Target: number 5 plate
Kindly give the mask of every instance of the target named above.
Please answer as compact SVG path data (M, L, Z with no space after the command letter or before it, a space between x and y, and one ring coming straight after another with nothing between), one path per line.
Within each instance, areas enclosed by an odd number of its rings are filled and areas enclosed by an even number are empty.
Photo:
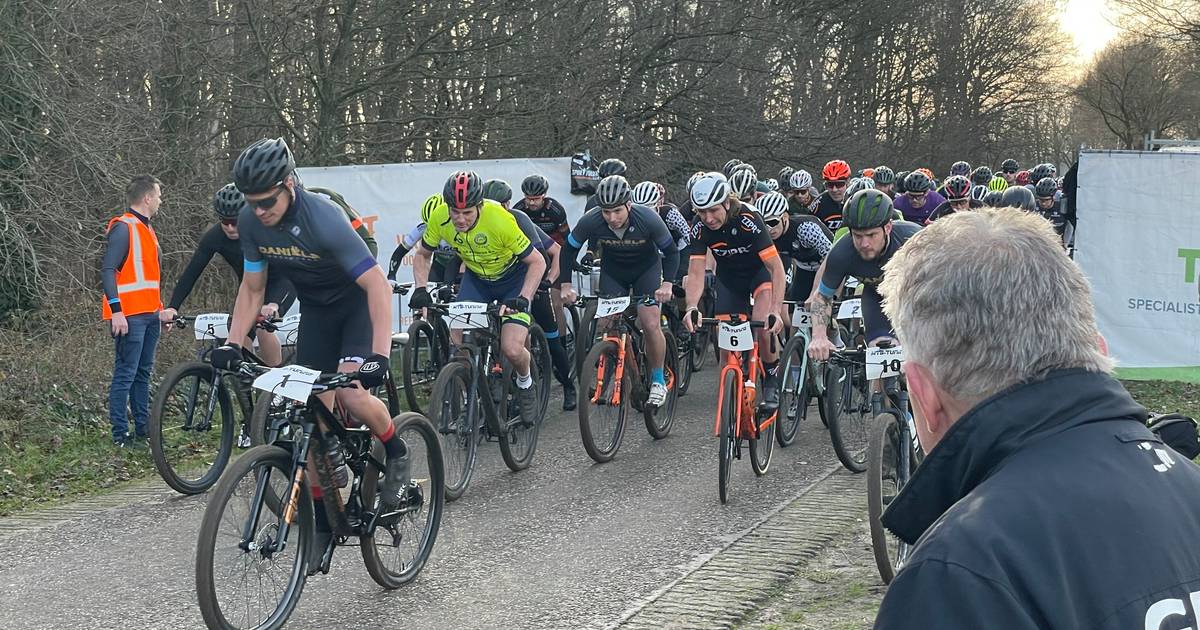
M751 331L749 322L744 322L737 325L733 325L722 322L719 327L718 342L718 347L725 350L741 351L750 350L753 344L753 337Z
M607 299L608 298L598 298L595 318L598 319L618 314L623 312L630 306L630 298L627 296L624 297Z
M314 384L321 372L296 365L289 365L283 367L275 368L258 376L253 383L254 388L301 402L305 402L312 390Z
M229 331L228 327L230 316L224 313L209 313L197 316L194 320L194 329L196 339L201 340L224 339L228 337Z
M840 305L838 310L837 317L838 320L861 318L861 299L856 298L843 301Z
M450 329L464 329L487 328L489 324L486 314L488 307L487 303L462 301L449 304L448 309L450 317Z
M905 359L903 347L882 348L870 347L866 351L866 363L867 379L872 380L897 376L900 374Z

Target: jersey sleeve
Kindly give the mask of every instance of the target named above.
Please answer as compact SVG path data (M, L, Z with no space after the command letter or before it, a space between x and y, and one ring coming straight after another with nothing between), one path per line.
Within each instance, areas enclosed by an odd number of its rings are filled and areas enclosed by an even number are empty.
M314 229L320 236L325 251L329 253L351 280L355 280L377 264L367 245L353 227L348 217L341 208L329 201L313 200L312 206Z
M817 251L822 258L827 256L832 246L830 239L826 235L823 226L819 228L814 222L804 222L799 225L797 229L797 242L803 247Z
M530 242L534 248L544 252L550 249L554 242L541 228L536 225L528 215L520 211L510 211L521 231Z
M497 224L501 226L496 235L502 246L507 252L519 259L526 257L533 250L533 243L521 228L515 216L497 204Z
M261 228L261 223L254 215L249 203L239 212L239 242L241 246L243 257L243 272L256 273L264 272L267 267L267 263L259 249L256 236L256 231Z
M425 222L419 222L406 234L401 237L401 245L407 249L412 249L418 242L422 240L424 233L428 230Z
M599 214L600 210L588 211L576 224L570 231L567 237L567 244L578 250L582 249L584 244L594 235L597 221L603 221Z
M688 258L705 258L707 251L707 245L704 241L703 236L703 226L701 222L697 221L690 229L689 238L689 245L687 251Z
M190 294L196 281L212 259L213 255L217 252L218 246L215 241L224 236L219 225L214 225L204 233L183 272L177 281L168 302L168 308L179 309Z
M690 241L690 227L677 208L671 207L668 211L666 222L668 228L676 239L678 248L682 251L685 251Z
M824 272L819 281L819 292L828 299L836 294L837 289L847 277L847 265L848 257L857 255L854 249L852 239L840 239L835 243L826 259Z

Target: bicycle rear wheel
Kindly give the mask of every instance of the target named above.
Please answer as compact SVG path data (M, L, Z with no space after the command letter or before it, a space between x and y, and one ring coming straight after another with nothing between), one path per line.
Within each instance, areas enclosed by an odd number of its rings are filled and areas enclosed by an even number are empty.
M629 406L629 378L624 378L619 390L620 398L619 404L611 405L615 386L615 373L618 355L617 342L604 340L595 344L585 360L581 372L581 383L578 389L578 410L581 438L585 451L597 463L609 462L618 451L623 434ZM596 396L597 388L601 392L596 403L591 399Z
M282 448L263 445L250 449L237 459L215 487L202 519L196 553L196 584L199 607L208 628L281 628L298 602L306 580L307 559L314 529L313 507L307 486L303 483L296 503L298 510L280 549L278 535L282 528L281 517L268 508L266 501L253 502L260 479L279 496L286 496L291 491L292 455ZM242 544L243 532L253 518L256 524L250 546Z
M415 579L426 563L436 541L444 508L444 472L438 433L426 417L414 412L404 412L392 419L396 433L405 441L410 457L410 482L407 502L398 512L382 518L370 536L360 537L360 549L367 571L379 585L389 589L394 589ZM383 445L376 439L372 449L372 459L368 461L361 490L362 503L377 512L376 496L378 484L384 472L376 463L386 460Z
M724 370L718 408L719 430L720 434L719 445L719 451L718 482L720 499L723 504L727 502L736 442L735 424L741 403L739 389L740 377L737 371L733 369Z
M793 443L801 425L806 418L810 401L809 372L809 363L807 355L807 340L803 335L795 334L785 345L780 364L779 383L779 415L776 422L775 437L781 447L787 447Z
M543 330L539 325L534 324L529 327L528 344L531 357L537 364L538 375L536 383L540 390L540 408L538 412L538 418L544 418L548 407L551 387L553 380L553 364L548 341Z
M407 343L404 347L401 368L405 396L410 410L422 413L428 412L427 403L432 392L432 386L445 362L448 348L442 347L431 324L423 320L417 320L412 323L408 329Z
M197 494L208 490L218 479L228 463L233 447L234 430L237 423L227 388L221 381L221 374L209 364L197 361L189 361L174 366L164 378L155 396L148 424L148 439L155 467L166 483L173 489L183 494Z
M900 449L906 446L909 450L910 469L914 467L917 460L912 444L902 445L899 421L893 413L882 413L876 416L868 450L868 470L867 489L869 521L873 552L881 578L885 584L889 583L906 558L908 545L886 530L881 521L882 514L906 483L912 471L902 475L900 468Z
M505 360L502 377L504 395L501 399L502 404L498 406L497 413L501 427L499 443L502 458L509 469L514 472L518 472L529 467L535 454L543 415L540 409L533 410L535 417L528 423L523 422L528 411L521 409L517 399L516 370ZM544 388L538 363L531 355L530 374L535 388ZM538 395L539 404L544 398L544 394L539 390Z
M839 461L851 472L863 472L866 468L866 450L870 435L870 415L869 383L865 377L865 366L858 364L847 366L829 364L826 380L826 403L830 406L827 412L831 442Z
M453 361L444 366L432 389L431 420L440 440L445 472L445 494L447 500L452 501L460 497L468 486L472 475L480 439L482 410L479 397L469 399L472 366L460 361Z
M669 335L665 335L666 349L664 356L664 374L666 378L668 389L667 396L662 406L656 408L648 404L643 405L643 416L648 431L652 438L658 440L668 436L673 425L675 408L679 393L679 380L678 353L676 342L674 338Z

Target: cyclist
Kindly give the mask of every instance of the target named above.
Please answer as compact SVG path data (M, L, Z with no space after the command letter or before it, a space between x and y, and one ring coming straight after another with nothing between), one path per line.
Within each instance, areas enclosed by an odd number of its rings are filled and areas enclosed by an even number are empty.
M1030 172L1026 170L1021 170L1016 173L1012 182L1010 182L1010 186L1015 185L1025 186L1029 184L1030 178Z
M549 189L549 181L543 176L536 173L525 178L520 186L524 197L512 204L512 209L525 213L542 230L561 246L565 243L565 238L570 230L565 208L554 198L547 196Z
M530 306L530 314L544 332L552 360L555 377L563 388L563 410L568 411L575 409L577 403L575 386L570 376L571 364L562 340L551 296L559 292L548 290L556 285L560 269L559 259L562 247L525 213L509 207L513 194L512 189L505 180L493 179L484 182L484 198L498 202L513 215L522 231L537 250L547 258L547 266L545 278Z
M919 169L908 174L904 181L905 194L895 197L895 207L901 211L905 219L918 225L923 225L930 213L938 206L945 201L944 197L932 190L933 183L924 170Z
M812 177L807 170L797 169L790 175L788 196L789 206L789 215L815 215L818 205L820 194L812 184Z
M601 180L612 175L618 175L625 176L627 172L626 164L622 160L615 158L610 158L601 162L598 168L598 175ZM598 206L598 197L594 192L588 199L586 205L588 209Z
M896 173L895 182L895 189L893 192L892 196L894 200L906 192L904 185L905 180L910 173L909 171L900 171Z
M875 188L893 197L897 179L896 175L891 168L884 166L880 166L875 168L872 178L875 184Z
M726 162L722 169L723 174L727 178L731 176L735 168L745 163L737 158L732 158Z
M847 185L845 194L846 198L852 197L857 191L874 187L874 181L871 177L857 177L850 180Z
M833 236L823 222L811 215L799 215L793 218L788 215L787 199L778 193L766 195L760 200L758 208L785 268L789 273L787 292L787 300L802 301L811 293L816 270L831 248ZM780 310L786 322L791 322L789 314Z
M1002 192L1010 186L1007 178L1000 175L996 175L987 183L987 189L990 191L995 191Z
M703 293L706 254L711 251L716 260L716 300L714 312L717 316L740 315L767 322L768 326L758 330L759 353L766 371L763 393L763 407L769 410L778 407L777 374L778 350L769 343L769 335L782 330L782 321L779 317L786 286L785 270L779 254L761 217L731 195L728 181L719 173L708 173L695 183L690 195L700 221L693 226L689 251L689 271L685 283L687 310L684 318L685 326L692 333L695 329L693 318L698 315L698 305Z
M1001 201L1003 197L1003 191L998 191L992 190L987 193L982 201L986 207L1001 207Z
M968 162L962 161L956 161L950 168L948 178L957 175L961 175L970 178L972 173L972 167ZM937 187L937 192L944 197L946 196L945 187L945 182L942 182L941 186Z
M907 221L893 221L892 199L876 190L862 190L849 200L846 207L845 222L851 233L851 238L844 238L836 242L818 271L819 280L809 299L813 330L809 353L814 360L827 360L834 346L828 335L832 320L832 299L848 275L857 278L864 287L861 306L865 328L865 341L873 347L885 339L894 339L893 327L882 311L882 301L877 288L884 275L883 267L908 239L920 229L920 225Z
M1010 158L1003 161L1000 167L1000 174L1010 186L1016 182L1016 175L1020 170L1018 162L1015 160Z
M1051 223L1059 237L1065 241L1068 224L1068 218L1062 207L1059 196L1057 180L1051 177L1043 177L1035 187L1035 194L1037 210L1045 219Z
M216 192L213 199L213 207L219 221L202 235L196 249L176 284L167 306L163 311L164 317L173 318L178 316L178 310L187 299L198 279L214 255L219 255L229 265L240 285L243 275L243 259L237 226L239 214L245 203L243 196L234 183L229 183ZM260 311L261 318L272 318L287 312L295 302L295 291L290 282L279 273L268 274L265 301ZM280 343L274 334L263 334L258 339L262 358L268 365L277 366L282 362ZM249 445L249 437L243 433L238 440L238 445L243 448ZM242 340L242 344L249 344L255 335L253 330L249 337Z
M497 202L485 199L482 179L473 171L457 171L444 184L443 197L446 204L433 209L414 261L414 287L408 304L414 309L427 307L434 303L425 286L428 276L433 252L443 240L458 253L466 268L456 301L484 302L501 301L500 314L502 318L500 337L501 351L513 366L516 375L517 397L523 424L530 426L537 421L533 414L540 406L530 370L531 355L526 348L530 319L529 308L547 268L546 260L521 230L514 215Z
M938 205L929 215L925 222L925 226L942 217L961 211L983 207L984 203L974 197L975 191L983 187L973 186L965 176L957 175L948 177L943 187L947 200Z
M815 215L823 221L831 232L835 232L841 226L843 206L846 198L846 188L851 175L851 170L848 164L842 160L832 160L827 163L822 170L822 176L826 190L819 197Z
M296 363L324 372L357 372L362 388L343 388L320 397L332 409L334 396L355 420L365 423L385 447L387 457L379 498L385 512L394 511L406 497L409 478L409 448L395 431L387 405L368 391L384 383L391 349L391 286L363 240L356 234L342 209L322 196L307 192L294 176L294 157L283 138L258 140L240 154L233 166L234 181L248 203L239 213L239 233L244 259L244 271L230 327L230 339L240 340L249 332L263 302L269 270L278 270L294 284L302 312L296 349ZM209 358L216 367L234 368L243 356L235 342L213 350ZM317 518L318 550L327 550L333 537L320 502L320 490L313 490ZM335 465L343 459L337 439L326 439L326 454ZM318 563L323 554L313 554Z
M1037 185L1043 178L1056 178L1056 168L1053 164L1047 163L1043 163L1035 166L1029 173L1029 179L1026 185L1033 193Z
M1014 207L1019 208L1028 212L1033 212L1037 211L1034 195L1027 187L1020 185L1015 186L1011 186L1003 192L998 207Z
M747 205L756 210L753 204L757 181L756 175L754 170L738 168L729 178L729 183L732 191L742 204Z
M598 252L600 260L599 294L607 298L627 295L654 296L651 302L638 304L638 318L644 334L646 357L651 370L651 388L646 403L657 406L663 405L668 393L663 365L666 352L666 342L662 332L660 304L672 299L672 280L676 276L679 260L678 248L665 223L653 208L632 202L632 192L624 176L614 175L603 179L597 187L598 206L592 208L578 221L567 239L566 250L562 258L564 280L561 290L564 302L573 302L578 297L569 280L569 265L587 242Z
M404 258L422 239L427 227L427 222L434 209L446 204L441 194L433 194L423 202L421 210L421 221L408 233L401 236L401 241L392 254L387 275L389 282L395 283L396 273ZM461 275L461 261L449 244L442 242L434 252L429 276L429 280L438 283L458 285Z

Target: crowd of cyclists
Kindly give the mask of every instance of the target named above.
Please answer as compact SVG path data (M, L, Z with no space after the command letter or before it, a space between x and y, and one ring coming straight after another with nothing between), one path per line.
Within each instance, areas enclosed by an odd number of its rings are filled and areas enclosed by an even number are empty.
M681 383L676 372L693 366L665 360L669 351L701 332L701 320L755 321L754 341L763 376L759 410L770 415L779 408L780 344L793 334L796 308L812 314L807 356L821 362L848 342L836 332L834 300L850 289L861 298L862 342L869 346L897 343L877 290L887 261L924 226L953 214L987 206L1019 208L1047 219L1069 250L1075 227L1055 165L1044 163L1023 171L1015 160L1005 159L997 169L956 161L941 180L927 167L896 171L884 165L856 170L839 158L826 163L816 178L804 168L783 167L775 177L763 177L752 164L733 158L712 171L697 171L688 178L681 204L671 203L664 182L631 181L632 174L621 159L604 160L584 215L572 225L543 173L531 173L519 183L520 198L510 183L468 171L455 172L422 204L420 218L392 252L386 273L377 260L376 245L357 213L334 191L305 187L296 174L293 154L283 139L263 139L248 147L233 164L233 182L218 189L212 201L218 223L207 231L169 300L169 317L176 317L202 269L218 253L241 280L226 341L206 357L214 367L235 372L253 356L247 351L257 322L280 315L298 300L302 314L292 362L325 373L353 374L363 387L344 387L321 394L322 403L340 408L368 428L382 445L385 457L378 496L383 511L402 509L411 498L408 444L396 433L388 406L368 391L383 384L391 373L393 302L400 292L416 314L447 300L447 293L429 287L449 287L452 301L497 304L499 353L512 369L515 407L524 426L540 423L546 409L534 382L530 327L541 329L566 411L599 398L573 369L586 344L567 344L564 308L578 302L580 270L599 272L591 292L602 298L632 297L645 358L646 407L661 407ZM319 550L335 536L320 505L322 489L311 485ZM342 447L334 438L319 447L335 468L343 464ZM262 361L278 366L283 360L277 343L262 340ZM395 274L411 252L413 283L400 286ZM682 329L664 331L664 307L681 314ZM462 330L453 330L449 355L462 343ZM244 431L239 446L250 442Z

